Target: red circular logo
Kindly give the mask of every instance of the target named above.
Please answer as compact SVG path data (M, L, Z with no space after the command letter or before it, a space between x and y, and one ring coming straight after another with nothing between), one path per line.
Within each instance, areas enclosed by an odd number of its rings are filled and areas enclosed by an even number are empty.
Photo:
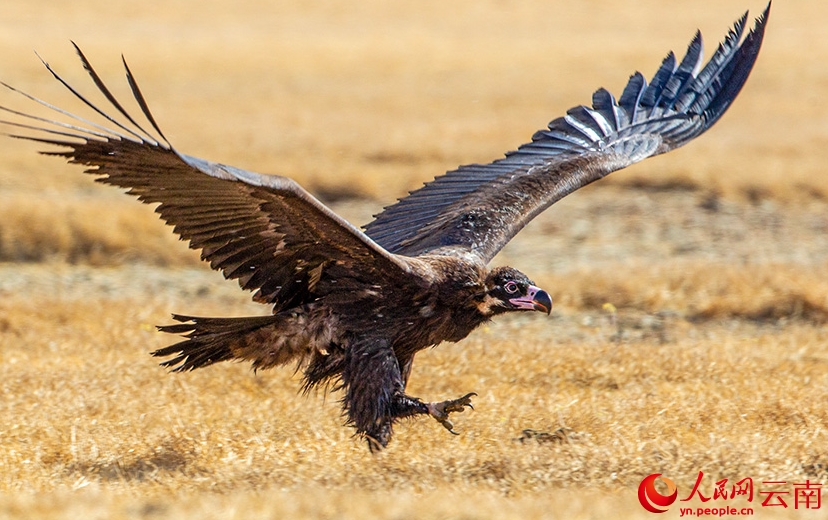
M662 474L652 474L645 478L641 483L638 489L638 497L641 504L644 508L653 513L665 513L675 501L677 497L677 488L673 481L668 478L660 476ZM655 487L655 482L657 479L662 481L667 487L667 495L663 495L658 492Z

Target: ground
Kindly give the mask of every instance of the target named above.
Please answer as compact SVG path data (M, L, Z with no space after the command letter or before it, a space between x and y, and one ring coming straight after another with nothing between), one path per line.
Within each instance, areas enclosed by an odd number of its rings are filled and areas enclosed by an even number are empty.
M174 313L226 316L266 313L235 285L210 270L144 206L80 173L80 168L33 153L43 147L3 138L0 150L0 518L653 518L637 503L637 486L646 475L662 473L675 481L684 499L703 471L702 493L709 497L720 479L767 481L828 483L828 173L828 106L822 100L828 81L828 41L821 37L828 5L812 0L776 4L756 70L732 108L711 131L682 149L631 168L566 198L537 219L493 261L521 268L556 300L552 316L525 315L493 321L459 344L442 345L418 355L409 390L431 401L477 392L474 410L455 417L456 437L428 418L402 422L388 450L374 456L342 426L338 394L302 396L291 370L252 372L247 365L225 364L187 374L167 374L148 353L175 340L154 330ZM752 0L657 2L451 2L384 3L174 2L120 3L80 0L70 8L43 0L4 3L0 20L0 80L81 112L28 50L33 48L75 83L86 81L67 40L79 43L119 95L127 96L118 56L123 51L167 137L183 152L255 170L294 177L355 224L435 175L460 164L494 160L602 85L618 94L634 69L651 75L669 48L681 53L697 27L703 29L709 54L730 23L747 8L757 13L765 6ZM763 507L753 501L757 518L821 518L825 512ZM10 92L1 92L0 106L31 107ZM679 502L665 516L677 519Z

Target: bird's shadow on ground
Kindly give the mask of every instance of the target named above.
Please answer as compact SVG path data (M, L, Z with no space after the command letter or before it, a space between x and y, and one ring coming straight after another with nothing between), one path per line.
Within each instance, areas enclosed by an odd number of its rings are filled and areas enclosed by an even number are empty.
M182 472L195 458L193 447L173 439L169 439L152 449L140 454L131 453L111 459L84 460L71 463L65 468L68 473L91 480L110 481L143 481L150 480L161 472Z

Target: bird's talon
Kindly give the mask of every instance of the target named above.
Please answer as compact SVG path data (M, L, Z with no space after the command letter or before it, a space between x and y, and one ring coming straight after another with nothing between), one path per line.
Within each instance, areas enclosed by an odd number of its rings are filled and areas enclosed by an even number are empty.
M464 412L466 405L473 410L474 408L470 401L471 397L478 396L473 392L465 395L457 399L434 403L428 403L429 414L437 420L445 428L451 433L458 436L460 434L454 430L453 424L448 418L450 413L457 412Z
M473 405L471 403L471 397L477 396L476 392L471 392L457 399L445 402L445 406L444 411L449 413L452 412L463 412L466 405L473 409Z

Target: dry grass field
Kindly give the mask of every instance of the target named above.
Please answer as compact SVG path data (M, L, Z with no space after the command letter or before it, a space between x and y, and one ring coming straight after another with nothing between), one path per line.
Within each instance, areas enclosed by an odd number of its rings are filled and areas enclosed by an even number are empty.
M337 394L302 396L290 370L254 373L245 365L227 364L183 375L166 373L147 353L174 340L153 330L173 313L227 316L266 312L237 287L206 267L145 207L53 158L38 156L35 144L0 139L0 518L463 518L653 518L635 499L641 478L658 471L674 479L684 499L702 470L706 496L717 479L828 483L828 132L827 5L824 1L776 2L757 68L731 110L710 132L683 149L630 168L565 199L533 222L496 260L525 270L556 299L552 317L521 316L485 326L460 343L420 353L409 388L412 394L437 400L477 391L476 410L456 416L457 438L428 418L401 424L389 449L374 456L342 426ZM127 95L118 55L124 52L162 128L177 148L187 153L258 171L293 176L354 223L363 224L384 204L457 164L494 160L603 85L617 94L636 68L650 76L668 49L682 51L697 27L703 29L709 54L734 19L749 7L754 15L765 6L758 0L645 0L392 2L150 1L145 2L6 0L0 8L0 79L63 106L78 108L29 51L34 48L72 81L89 86L68 42L76 40L118 94ZM755 503L757 518L825 518L825 511L764 508ZM3 90L0 105L32 106Z

